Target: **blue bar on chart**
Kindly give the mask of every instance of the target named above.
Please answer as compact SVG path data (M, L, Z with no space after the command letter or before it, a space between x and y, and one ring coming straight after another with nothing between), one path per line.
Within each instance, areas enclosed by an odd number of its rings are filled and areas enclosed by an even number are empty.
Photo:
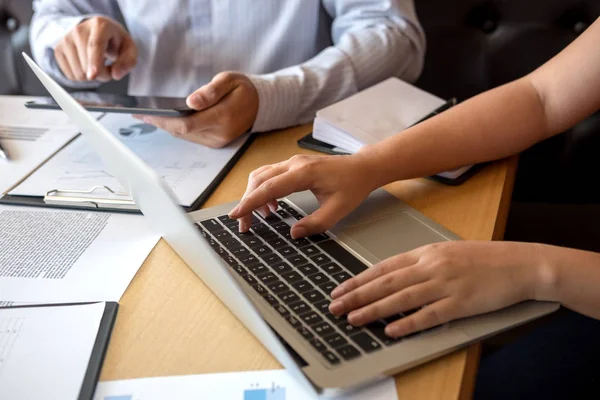
M244 400L285 400L285 388L276 387L278 388L264 389L248 389L244 391Z

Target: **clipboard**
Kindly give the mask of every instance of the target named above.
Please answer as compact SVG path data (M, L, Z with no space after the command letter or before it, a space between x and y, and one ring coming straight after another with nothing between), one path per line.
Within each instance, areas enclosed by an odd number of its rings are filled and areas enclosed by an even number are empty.
M116 302L105 302L105 308L100 323L90 358L77 400L93 400L95 391L102 367L118 311L119 304ZM56 306L76 306L94 303L64 303L62 304L32 304L2 307L0 309L27 308L58 307Z
M44 196L27 196L6 194L0 197L0 204L22 206L60 208L78 210L132 213L142 213L128 194L116 191L107 186L94 186L86 189L75 190L56 188L46 192ZM182 206L185 212L190 212L199 209L225 177L252 143L255 135L250 135L244 143L194 202L191 206ZM100 195L104 192L110 194L112 198L104 198Z

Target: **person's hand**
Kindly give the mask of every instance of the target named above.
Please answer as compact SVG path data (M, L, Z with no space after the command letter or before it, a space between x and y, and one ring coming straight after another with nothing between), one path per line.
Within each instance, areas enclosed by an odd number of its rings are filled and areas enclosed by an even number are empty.
M240 221L240 231L244 232L249 229L251 222L251 211L256 210L266 216L277 209L277 199L298 191L309 190L314 194L320 205L319 209L297 222L291 229L292 238L299 238L326 231L355 208L375 189L373 185L367 159L359 154L347 156L315 156L297 155L286 161L276 164L264 166L254 171L250 175L246 191L238 206L230 212L229 216Z
M539 281L540 272L545 258L543 245L529 243L458 241L432 244L387 259L340 285L330 293L333 299L329 310L335 315L348 314L348 323L359 326L406 311L421 309L386 326L385 333L392 337L398 337L439 325L452 320L500 309L534 297L535 288Z
M122 79L137 63L137 47L128 32L117 22L109 18L99 16L84 20L66 35L56 46L54 50L55 59L64 75L69 79L75 81L86 81L97 80L103 82ZM105 59L111 60L113 65L105 66Z
M145 115L135 117L165 130L177 137L214 148L221 148L248 131L253 126L258 112L259 102L257 90L245 74L233 72L224 72L216 75L211 82L197 90L187 97L186 104L191 108L198 111L190 116L182 117L160 117Z

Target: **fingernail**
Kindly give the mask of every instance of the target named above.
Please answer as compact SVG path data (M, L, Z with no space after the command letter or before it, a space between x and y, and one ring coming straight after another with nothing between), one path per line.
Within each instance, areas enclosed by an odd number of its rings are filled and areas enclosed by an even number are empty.
M385 329L384 331L387 336L394 338L401 336L401 330L394 326L388 325Z
M305 228L300 226L301 227L295 227L297 226L293 227L291 231L291 235L293 239L297 239L302 238L307 236L307 232Z
M236 218L238 213L239 213L240 207L240 205L237 206L229 212L228 216L233 219L235 219Z
M330 304L329 309L332 314L337 315L341 314L343 310L343 302L340 300L336 301L335 301Z
M354 311L349 314L348 315L347 319L349 323L353 325L358 324L359 324L364 314L362 311Z
M339 297L345 293L345 289L344 289L343 285L338 285L331 293L331 297L334 298Z
M277 205L268 204L268 206L272 213L275 213L277 211L278 207Z
M88 80L92 80L95 72L95 68L93 67L89 67L87 71L86 76Z
M241 233L244 233L248 231L249 227L248 227L246 222L242 220L239 220L239 225L238 225L240 234Z

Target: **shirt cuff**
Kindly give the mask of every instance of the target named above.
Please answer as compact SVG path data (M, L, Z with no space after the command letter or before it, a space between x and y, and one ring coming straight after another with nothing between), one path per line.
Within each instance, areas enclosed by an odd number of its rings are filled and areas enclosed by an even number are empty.
M299 111L301 92L301 83L298 76L281 75L271 74L263 75L248 75L248 77L255 87L257 91L259 99L259 106L257 116L251 131L254 132L264 132L288 127L296 124Z

